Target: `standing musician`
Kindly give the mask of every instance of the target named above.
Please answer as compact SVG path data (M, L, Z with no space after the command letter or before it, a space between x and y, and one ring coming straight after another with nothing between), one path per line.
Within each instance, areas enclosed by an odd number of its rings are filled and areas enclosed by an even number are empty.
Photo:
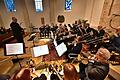
M108 60L110 57L110 52L105 48L100 48L97 52L95 56L93 57L88 57L88 64L79 63L81 64L79 64L80 70L80 76L81 80L104 80L107 75L109 71L109 65Z

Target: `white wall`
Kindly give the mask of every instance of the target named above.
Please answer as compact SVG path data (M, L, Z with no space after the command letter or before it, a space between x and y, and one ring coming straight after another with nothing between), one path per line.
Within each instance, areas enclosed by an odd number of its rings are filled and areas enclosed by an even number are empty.
M3 0L2 1L2 3L0 5L1 7L0 8L1 18L5 27L8 28L10 27L11 17L14 16L18 18L18 22L23 22L22 27L28 28L30 25L31 22L34 26L39 27L41 26L41 17L44 17L45 21L46 24L50 24L52 22L57 23L57 16L60 15L64 15L65 17L65 22L63 23L72 23L70 24L74 23L75 20L82 19L88 19L92 26L95 26L99 25L99 22L101 14L104 1L105 0L73 0L72 9L72 10L73 11L67 12L63 9L65 9L64 5L65 5L64 1L66 0L43 0L43 4L44 10L42 13L36 13L35 11L34 0L15 0L16 11L17 9L16 13L11 13L7 11L5 5L4 6ZM55 6L50 6L53 5ZM50 12L53 11L55 12Z
M44 8L43 12L39 13L38 13L35 11L34 0L25 0L26 2L26 4L29 16L30 22L31 24L32 22L32 25L36 27L40 27L41 25L41 17L44 17L45 23L46 25L48 23L49 25L50 21L50 9L49 5L50 7L49 2L51 0L43 0L43 8L44 6L43 10Z
M18 18L18 23L21 23L19 22L24 22L24 16L23 18L24 13L23 15L22 10L23 9L25 5L22 5L20 2L20 0L15 0L15 4L17 4L15 6L17 11L15 13L13 12L8 12L3 1L4 0L2 0L0 9L2 21L3 21L5 28L10 28L11 18L12 17L14 16ZM22 26L24 29L25 25L25 24L23 23Z
M90 24L92 25L90 26L95 26L95 29L97 25L98 27L100 19L103 7L104 3L105 0L87 0L87 5L85 15L85 19L88 19Z
M1 18L5 27L7 28L11 27L8 25L10 25L11 17L13 14L14 13L8 13L8 10L7 12L4 2L3 4L3 0L2 0L0 6L1 4L0 10Z
M91 19L93 10L94 0L87 0L86 4L85 15L84 19L88 20L89 24L91 21Z
M96 26L100 25L99 24L100 19L103 7L104 3L104 0L95 0L94 7L93 6L93 11L91 19L91 25Z
M14 17L18 18L18 23L23 22L21 26L24 28L29 28L30 24L29 23L28 25L29 22L27 22L27 25L26 23L26 19L27 20L29 21L30 19L30 22L31 23L35 26L38 27L42 26L41 25L41 17L44 17L45 19L45 23L50 23L49 12L50 8L49 10L49 0L43 0L44 2L43 1L44 7L44 11L41 13L36 13L35 11L34 0L25 0L25 4L23 0L15 0L15 2L16 12L8 12L3 1L4 0L2 0L0 4L0 10L1 18L5 27L6 28L10 28L11 18L12 16L16 16ZM28 17L25 16L29 15L28 16ZM25 18L30 18L28 19Z
M56 22L57 24L57 16L60 15L64 15L65 19L65 23L72 23L76 20L84 18L85 14L86 4L86 0L73 0L72 9L72 11L67 12L63 9L65 9L64 5L65 5L64 1L66 0L56 0L55 14Z

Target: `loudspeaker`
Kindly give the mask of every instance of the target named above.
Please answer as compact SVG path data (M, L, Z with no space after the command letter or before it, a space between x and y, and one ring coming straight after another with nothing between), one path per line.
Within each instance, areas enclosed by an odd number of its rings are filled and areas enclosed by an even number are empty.
M64 16L62 15L58 15L57 20L59 23L63 23L65 20Z

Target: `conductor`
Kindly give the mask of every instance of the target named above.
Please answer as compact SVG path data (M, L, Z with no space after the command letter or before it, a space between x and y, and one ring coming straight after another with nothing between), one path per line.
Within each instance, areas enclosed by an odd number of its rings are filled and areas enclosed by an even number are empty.
M16 17L12 17L12 21L10 25L11 28L13 33L14 38L16 39L18 43L23 43L23 48L25 49L25 44L24 43L23 36L22 31L23 33L23 28L21 28L19 24L17 22L17 18ZM25 50L23 51L25 52Z

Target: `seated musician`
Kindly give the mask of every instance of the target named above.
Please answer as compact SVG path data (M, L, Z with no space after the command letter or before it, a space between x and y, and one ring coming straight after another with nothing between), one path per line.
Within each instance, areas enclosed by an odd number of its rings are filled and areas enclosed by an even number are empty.
M56 32L57 32L56 35L57 35L56 39L58 44L62 43L60 42L65 42L64 39L63 35L64 36L67 36L69 33L61 23L59 26L59 27Z
M104 36L105 32L104 28L105 28L107 27L98 26L98 36L101 37L99 36Z
M65 64L64 67L64 80L79 80L79 74L78 76L77 71L74 65L72 64Z
M50 76L50 80L60 80L57 74L52 73Z
M55 24L52 23L51 26L51 30L53 34L54 39L56 35L56 33L57 27L56 29L57 23L55 27Z
M41 74L40 77L36 77L32 80L47 80L47 78L45 74Z
M46 36L51 37L48 35L51 35L50 31L50 27L49 24L46 24L45 31L45 38Z
M10 79L10 75L2 74L0 74L0 80L9 80Z
M4 27L0 27L0 34L5 34L6 33L6 29Z
M68 44L68 49L69 53L72 53L79 54L82 48L82 45L81 40L82 40L80 36L79 36L77 37L76 37L72 43Z
M67 45L67 52L66 57L68 60L68 62L71 62L72 58L71 60L70 55L76 55L80 54L82 48L81 37L79 36L77 37L76 37L72 43Z
M23 68L21 69L14 74L11 78L10 80L32 80L30 73L30 70L25 68Z
M105 48L100 48L97 52L95 56L93 57L89 57L88 60L88 64L79 63L81 64L79 64L80 70L80 76L81 80L104 80L107 75L109 71L109 65L108 60L110 57L110 52Z
M116 30L116 31L112 36L110 39L110 43L111 45L107 48L111 51L120 52L120 28L119 26Z
M43 37L45 33L44 31L45 29L45 25L44 24L39 28L40 32L40 37Z

